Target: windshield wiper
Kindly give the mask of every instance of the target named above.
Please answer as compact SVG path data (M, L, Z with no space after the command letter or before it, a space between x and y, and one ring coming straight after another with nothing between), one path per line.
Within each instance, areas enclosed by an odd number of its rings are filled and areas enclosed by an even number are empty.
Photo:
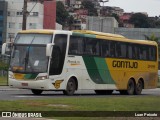
M26 71L28 64L29 60L29 56L30 52L29 53L30 49L30 48L35 38L35 35L31 42L28 48L26 53L26 57L24 58L25 60L25 71ZM30 66L32 70L33 70L32 66Z

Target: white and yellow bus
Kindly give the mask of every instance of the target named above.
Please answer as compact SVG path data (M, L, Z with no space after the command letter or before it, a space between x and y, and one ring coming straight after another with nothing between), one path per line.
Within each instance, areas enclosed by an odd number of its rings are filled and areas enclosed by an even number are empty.
M128 39L123 36L115 34L104 33L92 31L84 30L65 31L59 30L25 30L18 33L12 45L12 49L10 65L9 70L9 86L14 88L31 89L34 94L41 94L44 90L59 91L63 91L64 94L69 95L73 95L76 90L94 90L98 94L111 94L114 90L118 90L122 94L136 95L141 94L142 89L151 89L157 87L158 75L158 47L156 42L143 40L134 40ZM2 54L5 54L5 51L7 43L4 43L2 47Z

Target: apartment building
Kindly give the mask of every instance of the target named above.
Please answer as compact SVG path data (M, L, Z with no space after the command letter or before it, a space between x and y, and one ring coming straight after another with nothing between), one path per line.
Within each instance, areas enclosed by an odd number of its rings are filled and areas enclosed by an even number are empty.
M7 15L7 31L6 38L7 38L6 40L8 41L14 38L17 32L21 30L22 30L22 26L23 12L23 1L21 0L5 0L8 2ZM26 29L43 29L43 4L42 4L39 2L32 2L32 1L27 3L27 9L28 13L27 18Z
M22 30L23 9L24 0L0 0L0 43L1 44L3 43L1 42L12 41L16 35L18 31ZM26 29L56 29L56 26L59 30L61 27L61 25L57 24L56 23L56 0L44 0L44 2L41 2L41 0L28 0L27 5L27 12L28 10L27 18Z

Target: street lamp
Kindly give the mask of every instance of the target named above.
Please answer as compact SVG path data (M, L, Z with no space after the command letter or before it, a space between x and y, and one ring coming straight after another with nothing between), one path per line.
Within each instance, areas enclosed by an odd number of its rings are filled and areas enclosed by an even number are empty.
M109 2L109 0L101 0L98 2L103 2L103 6L104 8L104 3Z
M102 16L104 13L104 3L109 2L109 0L100 0L98 1L103 3Z

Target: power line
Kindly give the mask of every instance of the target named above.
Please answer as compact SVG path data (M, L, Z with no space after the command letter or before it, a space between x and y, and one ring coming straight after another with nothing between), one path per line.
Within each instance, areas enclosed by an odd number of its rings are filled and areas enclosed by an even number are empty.
M31 13L33 9L34 9L38 2L36 2L34 6L32 8L29 13Z

